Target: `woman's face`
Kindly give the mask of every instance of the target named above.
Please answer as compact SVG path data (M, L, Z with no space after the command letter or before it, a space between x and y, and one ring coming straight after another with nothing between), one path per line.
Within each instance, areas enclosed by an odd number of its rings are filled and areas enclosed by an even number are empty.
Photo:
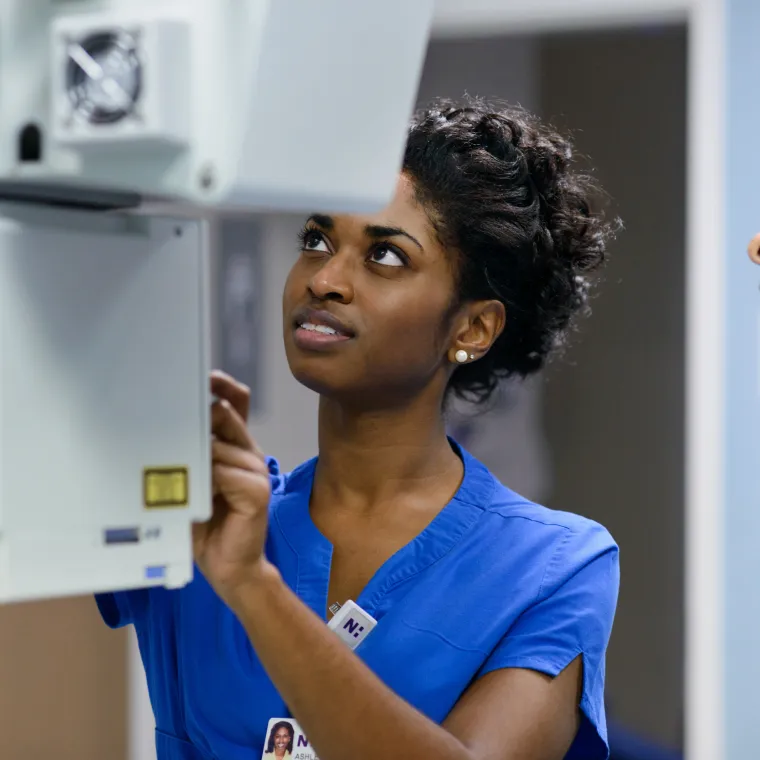
M275 750L283 752L286 751L290 742L291 738L290 732L285 727L281 727L276 731L274 739L274 744Z
M285 348L292 373L301 383L323 395L380 404L411 397L436 381L443 393L450 369L449 356L455 327L448 317L454 294L454 277L450 259L437 240L424 209L415 201L413 184L402 174L392 201L386 209L373 216L317 215L306 223L302 251L287 280L283 300Z

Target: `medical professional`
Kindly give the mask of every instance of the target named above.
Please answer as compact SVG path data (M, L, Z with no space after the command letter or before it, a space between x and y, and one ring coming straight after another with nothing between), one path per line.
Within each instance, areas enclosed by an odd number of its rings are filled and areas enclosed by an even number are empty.
M259 450L247 427L249 390L222 373L212 376L213 518L193 531L196 579L182 590L149 589L98 596L99 609L109 626L135 625L147 677L160 760L259 760L275 723L290 720L298 737L293 756L337 760L382 760L413 757L428 760L601 760L608 756L604 709L605 655L616 605L619 576L617 546L603 527L582 517L543 508L512 492L446 434L445 401L454 393L486 402L500 378L529 376L542 368L586 306L590 280L604 260L610 226L592 210L593 184L574 168L569 142L525 113L473 99L462 106L441 101L413 118L394 198L385 210L369 217L314 213L300 235L300 252L283 290L284 341L290 368L297 380L319 394L319 455L287 475ZM346 623L356 648L328 627L332 610L341 615L353 600L360 614ZM323 114L293 114L292 118L331 118L328 103Z

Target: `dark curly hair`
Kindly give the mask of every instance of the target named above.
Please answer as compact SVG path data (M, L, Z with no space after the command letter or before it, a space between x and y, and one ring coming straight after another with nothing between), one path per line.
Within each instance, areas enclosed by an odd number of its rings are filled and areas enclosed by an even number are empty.
M565 344L574 317L587 309L592 274L598 270L606 258L606 242L614 227L591 208L598 189L592 178L573 169L573 152L570 142L521 108L497 105L481 99L469 99L463 104L440 99L412 117L402 168L413 181L418 200L426 208L441 244L455 252L459 287L455 307L466 301L498 299L506 306L506 327L489 352L478 361L455 368L448 390L461 397L480 402L487 400L503 377L525 377L542 369L550 355Z

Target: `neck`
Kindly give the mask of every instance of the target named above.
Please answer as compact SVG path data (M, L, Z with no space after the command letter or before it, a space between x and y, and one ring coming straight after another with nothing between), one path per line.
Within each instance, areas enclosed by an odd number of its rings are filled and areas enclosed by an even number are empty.
M367 510L380 503L391 501L399 494L435 486L439 488L449 480L456 484L461 478L462 464L448 442L439 397L429 398L422 396L401 407L365 411L348 407L333 399L321 398L319 412L319 457L315 479L315 490L331 499Z

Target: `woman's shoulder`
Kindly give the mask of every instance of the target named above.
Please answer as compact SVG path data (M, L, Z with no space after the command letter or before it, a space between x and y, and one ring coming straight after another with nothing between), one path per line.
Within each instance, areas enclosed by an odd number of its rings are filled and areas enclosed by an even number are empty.
M574 512L548 507L517 494L489 473L493 484L488 501L482 504L485 518L482 522L482 540L499 556L506 554L519 559L518 566L541 571L545 587L560 584L585 567L616 567L618 562L618 545L608 529L598 521Z
M529 534L537 539L554 537L564 543L593 545L600 549L612 549L617 548L615 541L606 527L595 520L577 513L543 505L521 495L511 489L497 478L481 463L469 454L465 454L465 464L468 469L476 471L478 480L488 481L488 489L480 487L478 495L482 497L488 495L480 504L491 517L488 523L492 530L499 526L512 534L519 533L524 540Z
M617 544L608 529L601 523L582 514L542 505L520 496L505 486L499 484L495 490L493 501L488 510L510 525L513 530L515 523L520 523L525 531L539 534L559 534L564 536L566 542L583 543L594 545L600 548L616 548Z
M608 529L599 522L576 513L552 509L523 499L523 502L495 505L493 512L505 523L504 527L513 530L518 523L521 527L517 530L523 535L523 547L532 552L532 556L539 567L543 567L541 586L544 593L549 594L580 575L593 580L593 585L599 588L606 584L614 595L619 584L619 547Z

